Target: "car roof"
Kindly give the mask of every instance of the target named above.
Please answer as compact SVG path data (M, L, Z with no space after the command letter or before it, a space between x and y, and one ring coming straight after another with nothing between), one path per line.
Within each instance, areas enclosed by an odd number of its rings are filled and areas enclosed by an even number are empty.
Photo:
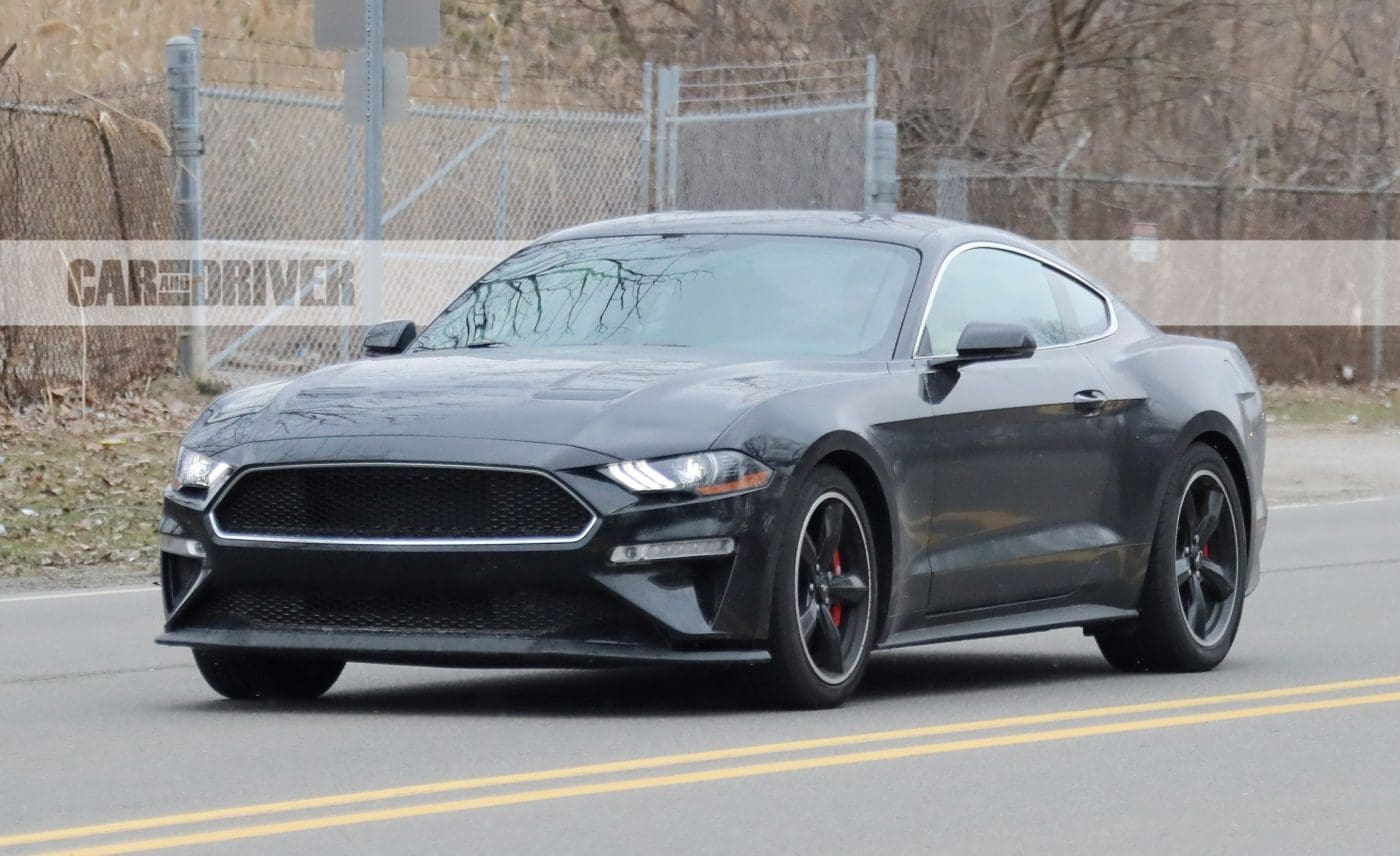
M770 234L872 240L902 245L932 253L934 259L960 244L984 241L1028 252L1052 261L1086 281L1095 282L1091 276L1068 260L1020 235L992 227L921 214L903 212L887 215L828 210L745 210L741 211L673 211L606 220L567 228L547 235L533 242L537 244L584 238L666 234Z
M967 228L966 224L925 215L904 213L889 215L877 215L845 211L811 210L770 210L766 211L722 211L708 212L674 211L607 220L557 231L539 240L545 242L584 238L650 234L693 233L771 234L875 240L918 247L936 234L954 228Z

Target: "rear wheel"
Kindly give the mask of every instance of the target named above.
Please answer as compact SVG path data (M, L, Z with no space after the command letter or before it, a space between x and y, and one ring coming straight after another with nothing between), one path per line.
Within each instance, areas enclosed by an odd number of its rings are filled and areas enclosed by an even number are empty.
M1228 467L1218 453L1205 445L1192 445L1180 461L1160 517L1146 575L1138 620L1131 625L1104 629L1096 637L1101 651L1112 666L1127 671L1204 671L1215 667L1225 658L1237 634L1243 605L1242 581L1248 554L1241 504Z
M337 680L345 665L344 661L279 657L272 655L220 652L195 649L194 658L200 673L211 688L227 698L238 700L262 699L305 700L315 699L329 690Z
M806 709L838 706L854 692L866 669L874 635L877 576L868 518L852 483L837 469L818 466L800 488L780 544L771 621L773 687L782 703Z

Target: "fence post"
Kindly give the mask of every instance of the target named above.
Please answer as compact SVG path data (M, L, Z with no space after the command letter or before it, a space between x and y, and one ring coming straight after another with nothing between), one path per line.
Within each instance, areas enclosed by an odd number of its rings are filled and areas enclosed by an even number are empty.
M671 117L668 123L668 144L669 150L667 158L667 209L675 208L677 201L679 146L679 124L681 97L681 71L679 66L673 65L669 68L668 83L669 88L668 99Z
M653 210L664 210L665 206L664 189L666 185L667 170L666 157L668 150L667 128L666 124L668 87L667 82L667 67L663 65L655 69L656 82L655 91L656 110L655 115L655 174Z
M897 124L890 120L877 120L874 124L874 150L872 159L874 175L874 191L871 208L871 213L888 216L896 213L899 201Z
M1387 190L1378 188L1373 201L1373 233L1372 237L1373 251L1372 316L1370 326L1370 365L1372 382L1377 388L1384 381L1384 351L1386 327L1384 321L1385 303L1388 221L1389 208Z
M359 164L357 155L358 145L358 130L355 124L346 122L346 135L345 190L344 198L345 212L345 232L348 249L352 249L358 233L358 215L357 180ZM341 301L339 330L338 335L338 350L341 361L350 360L351 346L350 338L354 322L351 317L352 307L348 307Z
M639 183L640 213L646 213L650 207L651 131L653 100L652 78L653 79L652 63L648 61L643 63L642 72L642 103L643 117L641 125L641 156Z
M1224 244L1227 232L1226 217L1228 197L1226 179L1221 177L1215 189L1214 222L1215 254L1218 270L1224 271L1224 264L1228 251ZM1216 310L1214 337L1218 339L1228 339L1225 322L1225 294L1226 284L1223 277L1217 277L1212 287L1215 294ZM1242 235L1235 235L1235 239L1241 239Z
M511 93L510 68L510 56L501 56L499 76L500 76L497 114L501 121L498 163L495 238L502 241L507 238L509 214L510 150L510 126L508 120Z
M201 158L204 148L200 119L199 84L200 33L197 28L191 35L170 38L166 44L166 68L170 100L171 143L176 166L174 203L177 236L190 244L190 314L179 340L179 364L185 376L198 383L208 380L208 359L205 282L201 246L203 235L202 210Z
M868 54L866 64L866 92L865 101L866 105L865 128L865 184L864 195L866 211L873 211L877 205L876 146L875 138L877 81L877 62L875 54Z
M383 168L384 122L383 108L384 84L383 40L384 24L384 0L365 0L366 65L367 73L365 110L366 114L364 157L364 220L363 227L365 242L363 287L364 297L364 323L373 324L382 319L382 271L381 242L383 238Z

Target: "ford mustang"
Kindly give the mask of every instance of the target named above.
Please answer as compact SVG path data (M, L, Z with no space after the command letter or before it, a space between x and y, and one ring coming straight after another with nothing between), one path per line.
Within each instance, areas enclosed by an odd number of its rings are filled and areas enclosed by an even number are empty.
M314 698L329 690L348 661L447 666L540 666L651 663L747 664L764 670L775 701L798 707L836 706L853 693L875 649L1080 626L1121 670L1210 670L1228 654L1253 586L1267 517L1260 486L1264 447L1262 400L1249 364L1232 344L1163 333L1076 266L1011 233L933 218L813 212L656 214L572 228L533 242L472 284L421 332L406 320L372 327L361 360L231 392L214 401L185 436L159 528L166 645L189 646L207 684L229 698Z

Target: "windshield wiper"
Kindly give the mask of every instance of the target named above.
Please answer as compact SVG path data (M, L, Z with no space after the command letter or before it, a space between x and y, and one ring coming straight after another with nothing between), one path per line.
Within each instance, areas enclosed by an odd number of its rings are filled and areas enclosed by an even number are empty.
M467 349L481 349L502 346L509 346L510 343L496 340L480 340L461 346Z

